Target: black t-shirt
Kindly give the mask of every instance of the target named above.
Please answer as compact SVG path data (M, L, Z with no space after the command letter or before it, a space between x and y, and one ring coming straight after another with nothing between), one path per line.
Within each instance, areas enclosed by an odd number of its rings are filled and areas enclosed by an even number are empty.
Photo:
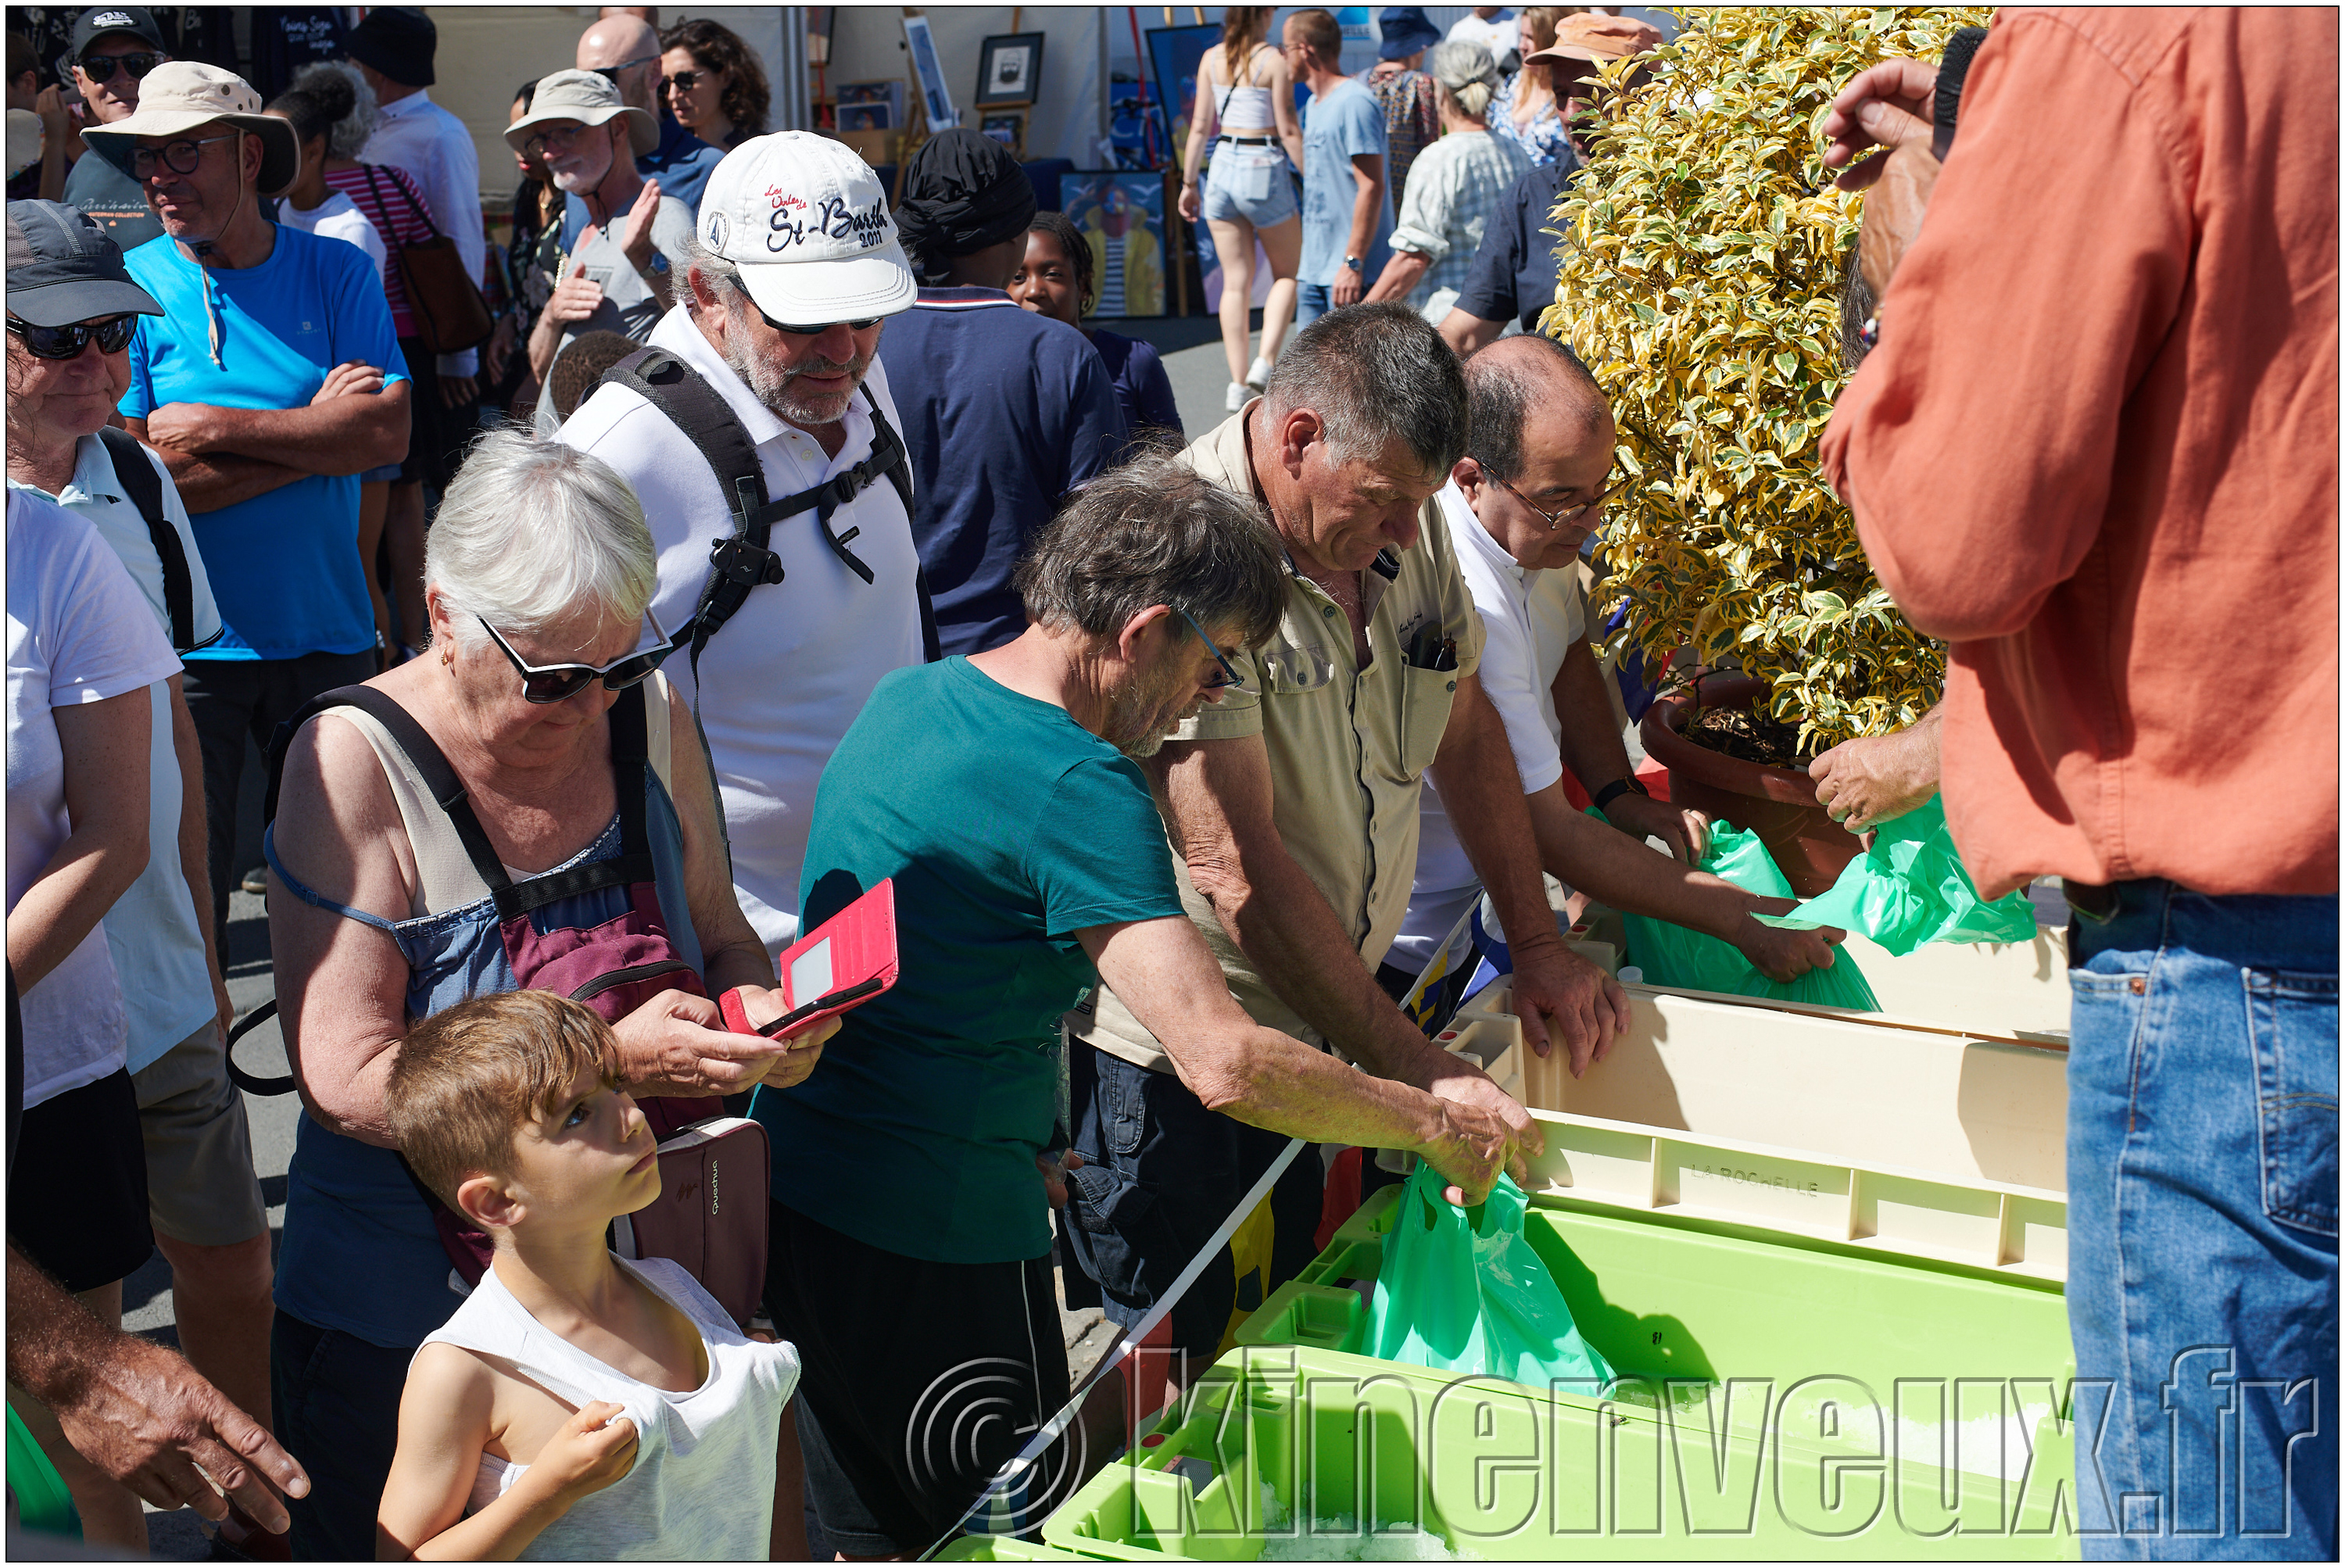
M1515 316L1525 331L1535 331L1538 316L1554 299L1558 240L1542 231L1551 227L1550 212L1581 163L1568 148L1558 160L1535 164L1520 177L1490 219L1455 306L1482 320L1502 321Z

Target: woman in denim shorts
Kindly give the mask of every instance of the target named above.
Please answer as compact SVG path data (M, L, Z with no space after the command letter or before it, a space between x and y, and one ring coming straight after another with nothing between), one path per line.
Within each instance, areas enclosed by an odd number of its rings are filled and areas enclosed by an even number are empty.
M1290 74L1280 52L1264 40L1274 7L1231 7L1225 12L1222 42L1201 60L1178 209L1186 220L1206 222L1222 270L1220 318L1231 379L1225 407L1233 412L1264 388L1294 311L1302 228L1292 171L1302 167L1302 144ZM1268 258L1274 280L1264 311L1261 351L1248 365L1249 317L1257 239ZM1210 137L1213 153L1201 197L1198 179Z

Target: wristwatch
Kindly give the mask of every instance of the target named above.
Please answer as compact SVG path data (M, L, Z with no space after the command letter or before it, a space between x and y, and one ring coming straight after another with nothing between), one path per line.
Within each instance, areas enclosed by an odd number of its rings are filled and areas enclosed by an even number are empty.
M1365 261L1364 258L1348 255L1343 258L1343 264L1353 272L1364 274Z
M1596 792L1592 798L1592 806L1601 811L1611 802L1626 793L1632 792L1650 799L1650 790L1631 774L1615 780Z

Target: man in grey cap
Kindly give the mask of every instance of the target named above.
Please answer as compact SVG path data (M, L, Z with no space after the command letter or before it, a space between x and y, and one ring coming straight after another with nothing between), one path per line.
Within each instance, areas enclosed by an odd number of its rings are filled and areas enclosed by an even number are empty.
M537 81L528 114L506 127L508 145L543 161L558 188L584 202L590 221L567 251L561 277L527 343L532 370L544 381L561 348L580 333L606 330L643 341L673 301L668 257L690 240L691 209L639 175L637 159L657 144L658 129L651 114L624 103L617 88L602 74L584 69L555 72Z
M300 155L289 121L262 114L257 93L232 73L192 62L170 62L148 76L137 115L83 135L92 153L140 178L168 239L130 253L127 269L168 313L144 319L130 349L131 387L119 406L132 433L158 450L188 510L204 555L218 570L213 585L226 629L218 641L188 656L186 690L204 753L214 921L224 925L235 842L235 806L248 736L265 746L279 722L321 691L370 677L379 669L371 598L358 552L358 473L401 460L408 447L410 388L378 273L362 250L270 221L260 200L290 186Z
M102 5L84 11L76 22L70 58L74 78L89 118L99 126L122 121L137 112L143 79L169 56L158 26L146 7ZM68 172L63 200L96 219L126 251L157 237L162 229L148 209L142 185L107 159L81 157Z

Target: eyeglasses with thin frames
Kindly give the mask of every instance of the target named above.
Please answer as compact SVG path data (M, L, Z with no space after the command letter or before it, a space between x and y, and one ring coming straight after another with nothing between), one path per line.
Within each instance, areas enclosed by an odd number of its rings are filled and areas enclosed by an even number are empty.
M523 678L523 695L532 704L547 705L563 702L578 695L598 677L608 691L622 691L648 678L675 649L677 642L668 637L655 617L647 608L645 616L656 641L654 646L597 667L574 663L537 666L526 663L491 623L476 616Z
M1228 658L1200 625L1187 611L1175 610L1213 654L1221 670L1220 677L1206 682L1206 689L1213 691L1228 691L1249 696L1258 695L1254 688L1248 686L1237 673Z
M127 73L128 78L134 81L141 80L164 61L165 56L157 53L146 52L110 56L87 56L76 62L77 67L91 83L102 85L112 78L117 67Z
M591 128L582 124L575 124L565 128L558 126L545 127L527 137L523 145L524 153L542 160L549 150L566 149L574 144L578 137Z
M179 138L157 147L136 147L131 154L131 171L134 178L142 180L150 177L158 159L170 171L183 176L195 174L200 164L203 147L224 141L235 141L240 138L241 131L232 131L222 135L199 138Z
M135 315L123 315L104 321L56 327L36 326L9 317L5 329L18 339L36 358L53 361L68 361L78 357L93 341L101 353L110 355L125 351L136 327Z
M1591 500L1568 509L1551 512L1539 506L1512 484L1485 467L1485 473L1545 522L1549 531L1555 531L1577 521L1591 510L1606 504L1618 491L1618 485L1608 486Z

